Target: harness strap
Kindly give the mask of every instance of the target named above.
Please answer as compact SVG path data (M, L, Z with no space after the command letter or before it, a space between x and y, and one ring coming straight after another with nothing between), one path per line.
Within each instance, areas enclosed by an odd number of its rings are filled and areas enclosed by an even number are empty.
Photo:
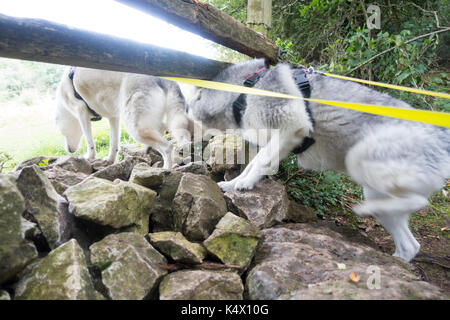
M310 84L307 78L307 74L313 71L302 68L296 67L292 69L295 83L305 98L309 98L311 94ZM233 102L233 113L236 123L241 126L242 117L245 112L247 104L246 101L246 94L240 94L238 98ZM249 87L253 87L266 73L270 71L269 69L263 68L250 75L246 78L244 82L244 86ZM311 146L315 143L314 138L308 136L303 139L302 143L293 150L294 154L299 154L307 150ZM306 110L314 128L315 122L309 105L309 101L304 100Z
M102 118L99 114L92 109L91 109L87 103L76 90L73 81L75 69L74 67L71 67L68 76L70 80L71 80L75 98L76 98L83 101L89 111L94 117L89 120L94 121L100 121Z
M242 117L245 112L247 104L246 101L246 94L240 94L238 98L234 101L233 106L233 113L235 120L239 127L241 126ZM249 87L253 87L264 75L270 71L270 70L264 67L254 73L249 75L245 80L244 82L244 86Z
M310 98L311 92L310 84L307 78L307 74L312 72L312 69L308 70L298 67L292 68L295 83L300 90L302 94L305 98ZM315 143L315 139L311 137L307 136L303 140L301 144L295 148L292 152L296 154L299 154L307 150L311 146ZM314 129L315 123L309 103L310 102L304 99L306 110Z

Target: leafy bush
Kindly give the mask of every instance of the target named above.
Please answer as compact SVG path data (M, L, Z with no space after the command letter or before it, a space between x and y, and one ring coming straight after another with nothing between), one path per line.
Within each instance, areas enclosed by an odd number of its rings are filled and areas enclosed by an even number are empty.
M62 73L64 66L36 62L8 59L0 58L0 101L7 101L18 97L24 94L24 103L28 105L33 105L33 99L42 95L49 94L53 94L61 78Z
M330 213L335 209L348 209L348 204L356 201L362 199L362 189L351 181L348 176L331 171L325 171L321 172L310 170L306 171L298 168L296 155L291 153L288 157L280 163L280 168L278 176L279 181L286 185L289 196L297 202L310 207L314 208L319 215Z
M294 64L313 65L318 69L339 74L348 74L355 77L435 91L446 91L449 85L450 75L448 70L450 58L450 31L438 33L407 43L410 39L436 31L450 25L450 2L442 0L436 1L377 1L381 11L381 30L369 30L366 25L366 8L371 4L363 0L336 0L320 1L316 0L306 1L279 0L273 2L272 27L268 36L287 52L285 59ZM427 96L418 95L376 87L378 91L384 91L419 108L440 111L450 111L450 106L446 100ZM211 0L210 2L242 22L246 22L245 0ZM361 66L365 61L380 53L375 60ZM381 53L393 47L393 49L381 55Z

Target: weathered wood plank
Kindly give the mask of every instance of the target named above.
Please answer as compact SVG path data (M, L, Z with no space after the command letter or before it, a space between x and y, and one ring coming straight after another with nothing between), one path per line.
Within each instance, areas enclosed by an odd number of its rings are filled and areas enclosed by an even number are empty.
M268 31L271 26L272 8L272 0L247 0L247 25L252 29L261 33L266 36Z
M276 63L278 59L278 47L262 35L254 31L238 21L222 12L213 6L206 3L202 3L197 0L115 0L117 1L163 19L172 24L184 29L200 35L203 37L252 57L265 58L271 63Z
M16 18L0 14L0 56L4 57L52 63L87 67L99 69L147 74L163 76L175 76L210 79L230 64L208 59L174 50L137 42L102 34L70 28L66 26L43 20Z

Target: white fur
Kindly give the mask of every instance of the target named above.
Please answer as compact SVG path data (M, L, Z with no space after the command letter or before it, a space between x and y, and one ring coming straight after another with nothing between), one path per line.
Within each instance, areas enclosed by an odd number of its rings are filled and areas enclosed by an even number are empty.
M153 147L163 156L164 168L170 168L172 164L172 154L174 150L173 145L162 136L164 130L168 129L173 136L175 141L180 145L187 143L191 140L190 126L191 122L184 112L185 102L180 90L176 83L149 76L76 67L74 76L73 85L68 76L69 68L65 71L56 93L57 108L56 113L56 125L65 138L67 152L75 152L78 148L82 134L86 138L87 146L86 158L93 160L96 156L96 147L93 139L90 120L92 116L83 101L75 98L74 93L74 87L93 110L103 117L108 119L110 126L110 148L107 160L112 163L116 160L120 139L120 119L124 121L125 128L132 138L147 146ZM167 127L162 121L167 114Z
M374 216L393 237L396 247L394 255L409 262L418 252L420 247L408 227L409 215L426 206L431 193L440 189L450 175L450 130L426 124L383 117L315 103L310 105L315 122L314 129L306 112L303 101L269 98L247 95L247 107L242 121L243 137L246 129L279 129L279 137L271 138L240 175L233 180L219 183L223 191L252 189L256 182L278 165L273 159L283 159L309 134L315 139L315 144L298 156L299 165L306 169L325 170L330 169L347 173L364 188L365 201L354 207L354 211L360 216ZM311 98L389 106L408 109L413 108L406 103L356 83L331 78L317 74L308 75L311 88ZM190 102L189 116L202 122L204 126L217 128L221 130L237 128L237 123L233 117L232 106L238 95L210 90L200 89ZM295 95L301 95L294 83L291 71L284 65L278 65L254 87ZM263 60L254 60L230 67L216 77L216 81L241 84L246 77L263 67Z

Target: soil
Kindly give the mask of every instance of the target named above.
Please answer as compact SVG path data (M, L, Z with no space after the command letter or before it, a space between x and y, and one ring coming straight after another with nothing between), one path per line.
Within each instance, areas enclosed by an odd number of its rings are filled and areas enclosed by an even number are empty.
M417 240L421 245L421 249L418 255L411 261L412 269L421 279L440 287L450 293L450 219L447 218L448 214L444 213L436 220L440 221L440 226L431 226L427 223L430 215L437 213L435 212L431 213L429 206L414 214L410 221L410 228ZM395 249L394 243L391 236L377 221L372 218L355 218L355 215L347 212L341 212L334 214L328 214L323 217L325 220L332 221L337 225L345 226L359 232L364 237L374 246L391 255Z

